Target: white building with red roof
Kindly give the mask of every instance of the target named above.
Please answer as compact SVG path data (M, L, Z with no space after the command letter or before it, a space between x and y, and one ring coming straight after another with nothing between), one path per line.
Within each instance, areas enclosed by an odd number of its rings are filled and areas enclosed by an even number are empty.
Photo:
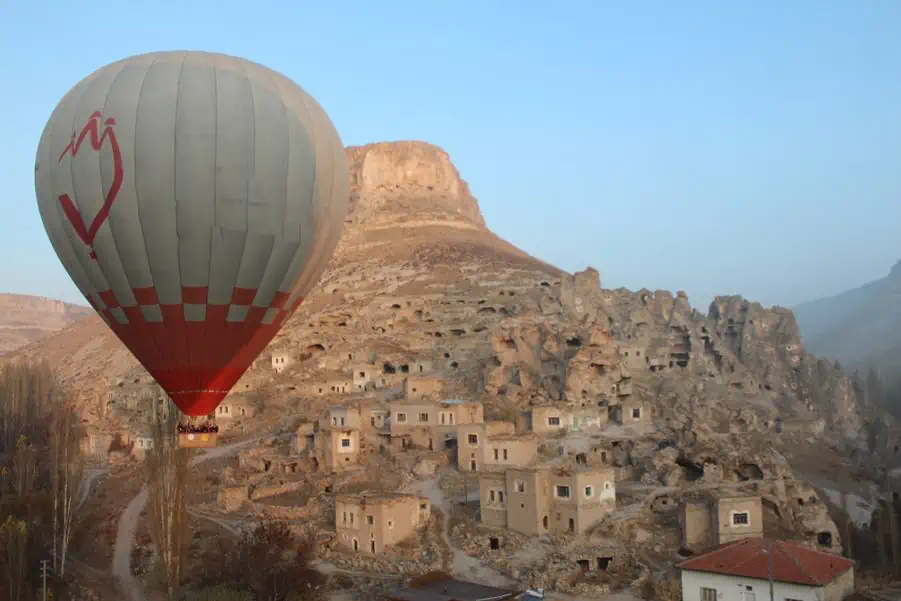
M722 544L677 565L681 572L682 601L771 601L771 589L772 585L772 601L841 601L854 591L854 562L844 557L812 549L796 543L758 538L752 538Z

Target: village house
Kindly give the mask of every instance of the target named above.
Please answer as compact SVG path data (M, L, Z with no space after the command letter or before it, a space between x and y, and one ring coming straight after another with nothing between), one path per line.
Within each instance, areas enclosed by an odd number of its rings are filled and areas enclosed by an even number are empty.
M253 405L235 400L226 399L216 408L215 415L216 420L223 420L247 418L253 417L255 412Z
M746 538L763 537L763 518L761 496L738 496L736 497L710 498L704 500L685 502L680 509L680 523L682 534L682 548L697 552L713 546Z
M381 432L388 426L389 422L388 418L390 414L390 409L386 406L377 402L369 402L361 405L360 409L362 426L364 430L372 430Z
M437 400L442 388L443 382L441 379L427 376L408 376L404 382L404 398L409 401L415 401L427 399Z
M727 543L676 565L681 571L682 600L687 601L752 601L756 599L774 599L786 601L841 601L854 591L854 564L852 560L806 547L792 542L759 538L750 538Z
M286 353L282 352L277 353L273 353L271 357L271 367L276 373L280 373L294 362L292 357Z
M618 345L618 351L622 364L629 369L641 369L647 367L646 349L638 345Z
M438 402L421 400L411 401L394 401L390 405L390 433L393 444L405 447L416 447L436 450L453 448L457 443L457 425L482 423L484 419L484 409L481 403L450 400Z
M361 392L377 388L379 382L378 377L382 372L375 366L368 363L356 363L351 366L354 391Z
M609 416L609 420L621 425L635 425L651 423L652 419L651 411L648 406L636 399L628 398L615 405L611 405L608 409Z
M370 554L380 553L414 534L421 527L427 525L431 514L430 501L426 498L400 493L386 493L381 492L350 495L337 495L335 503L335 515L338 544L349 550Z
M586 428L604 426L608 420L607 411L600 411L595 407L575 409L563 406L549 405L531 407L527 415L525 429L540 435L545 435L568 431L580 431Z
M340 472L356 466L359 461L361 446L360 430L355 428L331 427L327 429L317 428L314 434L313 449L312 456L315 470L329 472Z
M320 421L320 428L341 428L360 429L362 425L361 412L359 406L352 406L332 405L328 407L326 415Z
M344 373L334 371L327 372L323 378L312 382L305 386L309 394L315 396L323 396L349 394L354 391L353 378Z
M457 462L459 470L474 472L503 470L512 467L524 467L536 463L538 455L538 438L531 434L514 434L514 426L511 422L493 421L485 423L461 425L457 427Z
M82 453L95 460L103 461L107 461L107 456L113 444L114 438L113 434L105 432L95 433L86 434L82 440L81 445Z
M536 536L545 534L568 533L582 534L615 509L616 492L615 485L615 471L611 468L565 468L545 465L532 467L510 469L503 473L487 473L480 476L480 505L482 522L491 527L506 528L528 535Z
M148 431L142 431L137 434L134 437L133 455L138 459L143 460L147 454L153 447L153 439L152 434Z

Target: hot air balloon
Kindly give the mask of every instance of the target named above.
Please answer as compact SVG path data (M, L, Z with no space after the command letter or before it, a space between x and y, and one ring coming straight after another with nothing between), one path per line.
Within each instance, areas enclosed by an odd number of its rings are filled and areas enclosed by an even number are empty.
M315 100L285 76L259 64L226 55L192 51L152 53L131 57L101 68L75 85L56 106L40 138L35 167L36 197L42 220L55 252L82 294L186 416L210 415L318 281L334 251L349 207L348 165L341 141L328 116Z

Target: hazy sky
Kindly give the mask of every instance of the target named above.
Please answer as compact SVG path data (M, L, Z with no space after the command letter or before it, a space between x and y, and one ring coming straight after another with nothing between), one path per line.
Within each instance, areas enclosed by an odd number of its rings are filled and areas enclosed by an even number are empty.
M686 289L694 305L705 309L714 293L738 293L767 304L791 305L882 277L901 255L901 4L898 0L816 0L584 2L514 0L254 2L147 1L118 3L2 0L0 14L0 113L5 114L0 156L0 179L4 184L0 225L0 289L84 302L56 258L40 222L33 189L34 154L42 128L56 103L78 80L107 63L137 53L170 49L199 49L239 55L282 71L315 96L330 114L346 145L401 139L425 139L446 149L478 198L490 228L528 252L570 271L593 264L607 287Z

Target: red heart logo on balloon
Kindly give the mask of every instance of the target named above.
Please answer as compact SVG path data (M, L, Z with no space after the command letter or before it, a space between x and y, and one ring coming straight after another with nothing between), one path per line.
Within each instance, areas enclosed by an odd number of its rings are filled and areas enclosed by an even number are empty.
M115 123L115 118L107 118L103 123L104 127L101 135L98 129L102 119L100 111L95 111L83 127L80 133L74 132L71 140L59 157L58 163L68 154L74 159L85 140L89 138L92 149L99 152L104 141L108 138L113 156L113 180L102 206L91 223L87 228L80 211L68 194L62 194L58 198L66 216L69 220L80 239L91 248L90 258L96 259L96 253L94 249L94 239L101 226L106 219L121 187L123 178L123 166L120 148L114 131Z

